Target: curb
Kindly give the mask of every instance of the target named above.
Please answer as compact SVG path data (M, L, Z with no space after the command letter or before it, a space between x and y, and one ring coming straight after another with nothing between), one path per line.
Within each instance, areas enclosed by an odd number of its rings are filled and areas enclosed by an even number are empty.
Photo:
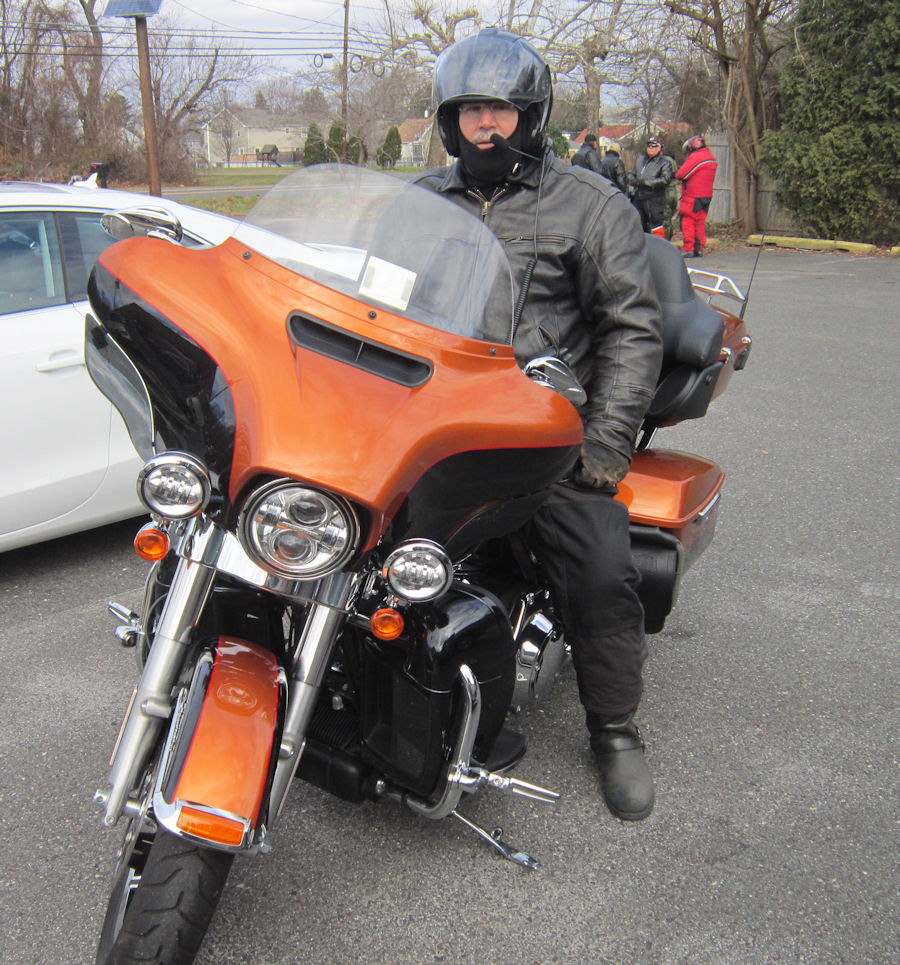
M751 246L759 246L763 244L771 244L785 248L793 248L803 250L830 252L838 250L860 255L872 255L878 250L876 245L843 241L813 239L766 235L764 241L762 234L748 235L747 244ZM895 248L890 252L900 254L900 248Z

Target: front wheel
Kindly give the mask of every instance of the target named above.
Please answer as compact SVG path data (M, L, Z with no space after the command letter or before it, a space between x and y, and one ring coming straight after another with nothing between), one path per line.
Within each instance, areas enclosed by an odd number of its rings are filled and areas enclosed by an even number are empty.
M126 835L97 953L97 965L130 965L134 963L158 962L167 965L189 965L193 962L216 908L233 861L233 855L204 848L162 830L152 833L133 826Z

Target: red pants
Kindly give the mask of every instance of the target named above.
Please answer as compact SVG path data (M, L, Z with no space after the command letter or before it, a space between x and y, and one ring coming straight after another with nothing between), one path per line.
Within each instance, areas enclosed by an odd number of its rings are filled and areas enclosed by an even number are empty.
M705 226L710 199L704 198L682 197L679 207L679 211L683 236L683 251L688 252L693 252L695 247L704 248L707 240Z

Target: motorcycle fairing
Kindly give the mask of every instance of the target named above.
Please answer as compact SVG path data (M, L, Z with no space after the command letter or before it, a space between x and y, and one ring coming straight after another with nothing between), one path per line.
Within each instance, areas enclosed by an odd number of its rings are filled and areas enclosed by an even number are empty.
M190 687L183 691L174 713L153 799L155 818L172 833L193 838L225 850L241 850L255 843L255 833L265 821L265 801L271 778L280 731L283 698L284 676L274 655L249 641L223 635L219 638L214 655L209 651L198 661ZM197 829L211 823L209 835Z
M135 238L109 247L99 259L103 268L202 348L224 375L234 403L235 443L228 495L234 504L261 475L291 475L322 485L366 506L373 521L364 549L374 546L393 514L425 471L452 455L480 450L515 453L523 448L547 452L545 486L556 479L560 451L574 459L582 439L582 425L576 410L560 396L531 382L518 368L511 348L446 332L373 307L301 276L244 247L233 238L213 249L187 250L155 239ZM299 314L433 365L433 374L420 385L408 386L302 346L289 336L288 319Z

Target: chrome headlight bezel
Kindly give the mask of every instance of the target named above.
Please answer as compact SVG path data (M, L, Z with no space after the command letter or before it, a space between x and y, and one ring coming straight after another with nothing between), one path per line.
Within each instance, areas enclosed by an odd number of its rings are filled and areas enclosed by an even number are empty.
M453 583L454 573L452 561L444 548L437 543L426 539L417 539L404 542L394 548L385 560L381 573L393 593L406 601L418 603L435 600L444 595ZM420 575L417 580L423 585L415 586L416 574L408 571L404 574L400 567L420 567L424 565L431 567L433 574L425 584Z
M144 465L138 474L136 487L139 499L154 515L173 520L183 520L199 515L208 505L212 492L212 486L209 471L196 457L184 452L170 451L151 457Z
M359 524L357 516L351 505L340 496L293 479L282 478L270 482L254 490L246 499L238 519L238 536L246 552L257 565L274 576L291 580L317 579L339 570L355 552L359 537ZM286 541L293 539L296 553L305 548L312 554L296 563L289 562L290 547ZM289 515L290 506L305 500L308 521L298 518L301 508L292 520ZM283 554L278 557L276 541L279 536L284 538Z

